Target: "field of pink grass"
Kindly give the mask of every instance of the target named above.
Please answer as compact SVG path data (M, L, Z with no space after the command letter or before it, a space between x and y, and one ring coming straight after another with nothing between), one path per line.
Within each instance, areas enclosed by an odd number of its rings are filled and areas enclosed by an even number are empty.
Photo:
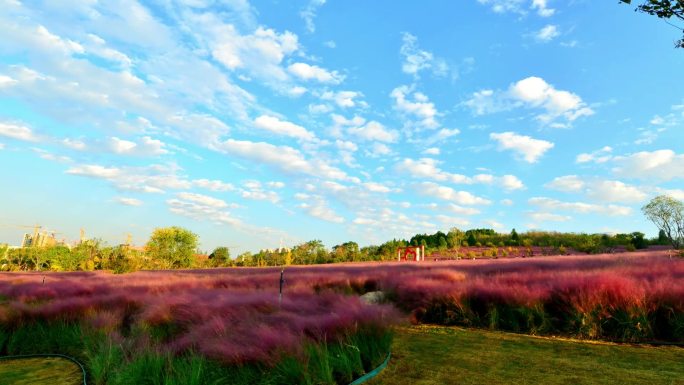
M0 275L0 325L15 326L32 321L76 321L104 331L123 341L138 330L149 331L138 335L157 336L161 341L159 348L173 352L194 351L225 363L266 362L283 353L298 355L304 341L327 341L351 333L365 325L383 327L397 321L397 307L413 322L463 325L538 334L559 334L626 341L664 340L684 342L684 260L668 258L668 250L632 253L410 263L361 263L286 267L282 305L278 301L279 268L236 268L180 271L145 271L122 275L99 272L58 273L8 273ZM376 290L383 291L389 303L384 305L365 305L357 295ZM142 337L135 344L150 344Z

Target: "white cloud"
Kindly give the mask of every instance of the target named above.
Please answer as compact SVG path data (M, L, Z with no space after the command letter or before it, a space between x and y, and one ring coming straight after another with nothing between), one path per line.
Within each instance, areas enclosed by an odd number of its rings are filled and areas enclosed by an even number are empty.
M501 185L505 190L510 191L524 189L525 187L522 181L515 176L513 175L504 175L501 179Z
M394 100L394 108L402 114L417 119L415 124L418 128L435 129L439 127L439 123L436 119L438 113L435 107L434 103L430 102L426 95L420 92L413 92L412 88L407 86L401 86L394 89L390 95Z
M529 163L535 163L549 150L554 147L553 143L544 140L534 139L528 136L520 135L513 132L506 132L502 133L490 133L490 139L497 141L500 150L510 150L514 152L525 161Z
M443 141L459 134L461 130L455 129L451 129L443 128L433 135L432 135L422 142L426 145L429 146Z
M424 182L417 185L417 191L422 195L430 196L462 205L486 205L491 204L491 201L474 195L465 191L457 191L449 187L439 185L432 182Z
M279 202L281 198L277 192L265 190L260 182L255 180L251 180L243 182L242 186L244 187L241 191L241 196L246 199L262 201L268 201L275 204ZM280 188L276 186L284 186L284 184L280 184L280 182L271 182L269 187Z
M547 43L551 41L560 35L557 25L548 24L542 28L538 31L534 33L534 38L539 42L543 43Z
M334 114L332 115L333 123L332 132L333 136L341 136L343 131L345 131L349 134L366 141L378 141L388 143L396 142L399 137L399 133L395 130L388 129L383 125L376 121L372 121L366 122L366 120L356 114L352 119L347 119L340 115Z
M0 75L0 89L4 88L9 87L19 82L16 81L16 80L8 76L2 75Z
M564 202L549 198L543 197L533 197L528 200L529 204L540 208L546 212L553 211L567 211L584 214L600 214L614 216L627 216L632 214L632 209L629 207L614 205L600 205L581 202Z
M544 186L548 188L568 193L583 193L592 200L605 202L640 203L645 201L649 195L646 191L647 189L627 184L620 181L608 180L596 177L584 178L574 175L569 175L556 178L551 182Z
M4 150L5 149L5 145L4 143L0 143L0 150Z
M605 163L613 158L612 153L613 149L609 146L606 146L601 149L590 153L583 153L579 154L576 158L576 163L587 163L591 162L598 163Z
M147 136L141 138L141 141L138 143L113 137L109 138L107 145L108 149L114 153L121 155L152 156L167 154L170 152L164 148L166 147L165 143ZM72 142L66 145L79 145L75 142Z
M198 220L208 220L215 223L241 228L245 226L239 219L233 217L229 212L224 209L229 205L222 201L225 206L217 206L216 203L209 200L209 204L200 198L194 197L190 200L186 200L181 195L177 198L173 198L166 201L170 212Z
M481 4L491 6L492 11L499 13L505 13L509 12L522 14L526 13L523 9L522 5L527 0L476 0Z
M551 8L548 7L548 0L533 0L532 3L532 8L537 10L538 15L542 17L549 17L554 15L555 13L555 9Z
M400 53L404 58L402 65L402 72L418 77L420 71L429 70L436 76L446 76L449 72L449 67L444 59L435 57L431 52L420 49L418 45L417 37L409 33L402 33L402 45L400 49Z
M323 197L317 195L311 196L307 194L300 194L296 195L297 199L307 201L297 205L309 215L322 220L334 223L344 223L345 219L328 206L328 204Z
M428 155L440 155L440 149L436 147L432 147L424 150L422 153Z
M609 202L640 203L645 201L648 196L645 192L635 186L629 185L619 181L601 180L595 180L588 183L586 192L587 196L598 201Z
M515 175L506 175L499 177L487 174L480 174L470 177L460 174L451 173L441 170L438 166L440 162L431 158L422 158L415 160L406 158L395 165L395 169L401 173L406 173L415 178L421 178L430 179L443 182L448 182L456 184L496 184L508 191L516 190L525 188L524 184Z
M234 191L236 187L229 183L218 180L201 179L197 179L192 181L192 185L209 190L219 192Z
M216 208L225 208L229 205L224 201L220 199L201 194L186 192L181 192L177 194L178 198L205 206Z
M307 6L300 12L300 16L304 19L306 28L309 33L315 32L315 26L314 21L318 8L322 7L326 2L326 0L309 0Z
M499 202L502 205L507 206L511 206L515 203L510 199L504 199Z
M10 122L0 122L0 136L4 136L13 139L24 141L35 142L39 141L38 136L34 134L31 128L22 124Z
M315 80L315 81L326 84L339 84L344 80L344 76L335 71L329 71L315 65L311 65L299 62L291 64L288 68L288 71L292 74L301 79L307 81Z
M584 190L586 186L586 184L584 180L576 175L566 175L568 176L557 177L552 181L546 184L545 187L551 189L564 192L580 192Z
M280 135L291 137L303 140L310 141L315 139L315 135L303 127L290 122L281 120L277 117L266 115L261 115L254 120L255 127Z
M115 201L121 204L129 206L140 206L144 203L141 200L133 198L125 197L119 197L115 198Z
M115 188L125 191L135 191L149 193L162 193L169 189L186 189L191 187L192 183L179 174L180 168L174 164L160 165L153 165L142 167L108 167L92 164L73 166L66 170L66 174L105 180L111 183Z
M634 153L629 155L614 157L613 162L617 165L613 170L614 173L622 177L649 180L666 181L678 179L684 179L684 154L678 154L673 151L668 149L649 152L647 151Z
M363 95L361 92L353 91L341 91L337 92L327 91L321 95L321 99L324 100L333 101L337 105L342 108L360 107L364 108L369 106L365 101L355 99L363 97Z
M348 180L352 179L343 171L337 168L331 166L323 160L319 159L307 159L300 151L288 146L276 146L269 143L261 142L242 141L230 139L217 145L216 149L225 153L249 160L258 163L262 163L280 170L287 173L296 173L317 176L329 179L335 179Z
M572 122L581 117L593 115L594 111L586 105L579 96L568 91L556 89L553 85L548 84L544 79L532 76L511 84L507 91L482 90L474 93L472 97L462 104L468 107L477 115L489 114L521 107L543 109L545 112L538 115L534 118L545 125L561 128L568 127ZM558 122L562 119L566 122Z

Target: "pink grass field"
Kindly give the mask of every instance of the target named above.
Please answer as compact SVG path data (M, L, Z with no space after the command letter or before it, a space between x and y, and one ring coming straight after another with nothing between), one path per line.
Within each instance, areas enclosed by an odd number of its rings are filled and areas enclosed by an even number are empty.
M107 332L115 338L123 339L126 330L170 330L160 348L179 353L190 349L227 363L267 361L284 352L298 354L304 341L331 340L350 333L363 325L384 327L397 321L398 313L392 305L402 310L414 322L430 322L514 329L522 322L519 332L565 332L593 338L658 339L681 341L684 335L684 303L684 259L668 258L668 250L631 253L410 263L358 263L286 267L282 306L278 303L279 268L236 268L177 271L147 271L118 275L102 272L49 273L0 273L0 325L16 327L31 320L56 320L77 321ZM375 290L383 290L392 304L364 305L356 295ZM616 335L614 328L629 330L629 334ZM507 317L519 317L523 314L514 326ZM136 344L148 344L146 340L137 340ZM542 321L533 318L541 313Z

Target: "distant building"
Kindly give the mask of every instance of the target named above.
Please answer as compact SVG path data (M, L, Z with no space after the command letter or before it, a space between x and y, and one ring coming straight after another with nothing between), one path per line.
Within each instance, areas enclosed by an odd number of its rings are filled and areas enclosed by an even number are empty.
M32 235L27 233L23 236L21 247L50 247L55 246L59 244L63 244L63 242L58 241L55 237L54 233L49 234L45 232L40 233L36 232Z

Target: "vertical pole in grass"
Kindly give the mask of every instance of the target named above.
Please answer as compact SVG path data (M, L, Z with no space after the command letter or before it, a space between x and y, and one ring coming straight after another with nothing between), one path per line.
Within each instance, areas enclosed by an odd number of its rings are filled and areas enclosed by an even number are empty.
M284 268L285 267L281 268L279 286L279 307L281 307L282 303L282 293L284 282Z

